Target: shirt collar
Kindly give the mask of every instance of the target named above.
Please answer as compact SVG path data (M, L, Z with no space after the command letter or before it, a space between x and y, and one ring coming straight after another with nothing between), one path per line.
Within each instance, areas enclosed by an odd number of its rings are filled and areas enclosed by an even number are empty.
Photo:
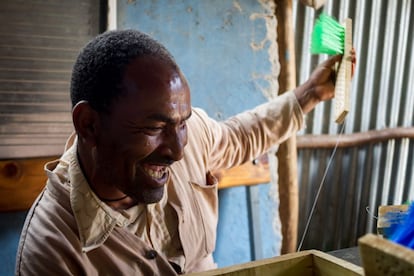
M77 138L74 143L62 157L68 163L68 176L70 180L70 202L78 228L81 245L85 253L102 245L111 233L115 226L126 227L137 220L135 219L141 214L145 207L139 205L132 207L126 212L119 212L114 210L99 199L91 189L80 167L76 152L77 148Z

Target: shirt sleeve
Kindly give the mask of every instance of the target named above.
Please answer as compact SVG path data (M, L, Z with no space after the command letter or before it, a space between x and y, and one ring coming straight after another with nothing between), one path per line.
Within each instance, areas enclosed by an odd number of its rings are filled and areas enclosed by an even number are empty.
M254 159L264 153L271 147L284 141L294 134L303 127L304 121L304 115L296 98L293 92L289 91L278 97L247 111L234 116L222 122L218 122L211 118L203 111L199 109L195 109L195 116L200 119L196 127L196 132L201 132L203 143L204 150L206 155L205 159L209 170L225 169L245 163Z

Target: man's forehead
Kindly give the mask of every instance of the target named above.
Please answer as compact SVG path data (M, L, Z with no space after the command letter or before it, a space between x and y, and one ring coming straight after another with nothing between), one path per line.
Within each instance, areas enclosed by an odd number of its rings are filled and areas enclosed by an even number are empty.
M137 87L138 85L142 88L149 88L154 89L158 87L166 86L168 87L172 85L175 86L178 84L186 85L187 82L178 67L173 64L165 62L167 61L157 59L153 57L141 57L135 59L127 66L125 70L123 79L128 83L134 83Z
M168 70L163 67L159 70L153 70L160 66L164 66L160 64L152 66L151 60L146 60L143 64L141 58L129 67L122 83L125 93L119 103L124 111L137 118L160 119L167 121L181 121L191 113L191 101L189 88L185 79L182 75L174 71ZM143 66L148 61L151 66L147 67ZM147 70L149 68L153 69Z
M146 119L156 121L160 121L168 123L178 123L182 121L186 120L191 117L192 112L191 107L190 109L182 110L182 113L173 113L167 114L159 112L157 113L158 112L149 113L146 118Z
M131 61L126 67L127 71L132 70L141 70L141 71L150 73L162 71L168 72L172 74L174 73L178 73L179 69L175 62L171 60L165 58L153 56L142 56L132 59Z

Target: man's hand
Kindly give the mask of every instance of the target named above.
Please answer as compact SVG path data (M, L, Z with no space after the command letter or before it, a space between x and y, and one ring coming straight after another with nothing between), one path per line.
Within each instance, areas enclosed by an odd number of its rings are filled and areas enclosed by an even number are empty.
M310 77L308 81L301 85L296 88L294 92L302 109L305 114L310 112L316 105L322 101L328 100L334 98L335 80L335 74L334 67L335 63L340 61L342 57L341 55L337 55L331 57L327 60L320 64L313 72ZM354 70L356 62L355 50L353 48L351 52L352 62L352 77L354 74Z

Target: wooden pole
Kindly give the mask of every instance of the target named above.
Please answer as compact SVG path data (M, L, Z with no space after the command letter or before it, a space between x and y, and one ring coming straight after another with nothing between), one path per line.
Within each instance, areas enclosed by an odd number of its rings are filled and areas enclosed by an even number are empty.
M277 152L278 164L278 174L279 194L280 202L279 211L282 228L282 233L283 237L282 241L281 254L291 253L296 251L297 239L298 217L298 196L297 163L297 158L296 137L294 136L281 144ZM279 94L296 88L296 74L294 40L294 35L292 23L292 0L276 0L277 34L277 39L279 51L280 70L279 81Z
M397 127L393 128L389 128L378 130L372 130L364 132L347 134L335 135L302 135L297 137L297 149L308 149L323 148L328 149L336 147L341 148L362 146L362 145L378 143L384 142L393 139L402 139L406 138L410 139L414 139L414 127Z

